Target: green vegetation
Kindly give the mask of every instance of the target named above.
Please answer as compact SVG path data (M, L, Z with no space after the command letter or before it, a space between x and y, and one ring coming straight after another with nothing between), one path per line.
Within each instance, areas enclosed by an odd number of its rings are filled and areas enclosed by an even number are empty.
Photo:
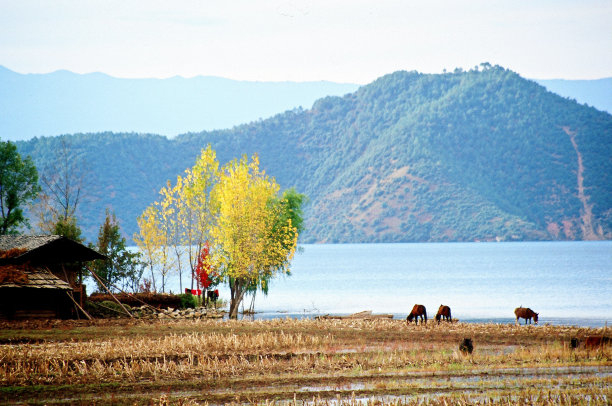
M180 299L180 308L183 309L190 308L194 308L198 305L196 296L191 294L186 294L184 293L179 295Z
M4 142L0 141L0 234L9 234L16 233L19 227L28 224L27 220L23 214L23 206L35 199L40 189L38 185L38 173L32 161L29 156L23 160L18 152L16 145L8 141Z
M85 157L91 167L95 198L80 207L80 223L86 236L95 235L95 225L102 207L114 206L129 236L136 232L136 219L157 197L155 192L193 163L205 144L211 144L221 164L243 154L259 154L261 167L285 189L293 187L310 197L304 212L305 229L300 238L302 242L381 242L507 240L572 240L588 238L612 239L612 115L548 92L543 87L501 67L485 64L479 69L440 74L395 71L343 97L328 97L318 100L310 110L297 109L228 130L184 134L173 139L147 134L81 134L66 136L75 153ZM17 144L21 153L31 155L38 166L51 158L53 149L59 145L59 137L39 138ZM579 197L579 172L583 178L584 198Z
M105 286L102 285L98 279L94 279L100 292L106 292L106 287L112 291L122 290L135 292L139 291L139 285L144 269L140 260L141 254L138 252L131 252L127 249L125 238L121 236L119 225L114 215L107 211L105 220L100 229L96 246L90 247L108 258L104 260L97 260L93 261L92 271L102 280Z

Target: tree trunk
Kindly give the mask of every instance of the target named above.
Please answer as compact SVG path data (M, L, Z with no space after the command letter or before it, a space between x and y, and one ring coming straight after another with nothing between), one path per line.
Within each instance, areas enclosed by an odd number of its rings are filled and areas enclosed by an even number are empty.
M244 296L246 283L243 279L235 279L232 281L230 281L230 289L231 295L230 306L229 319L238 319L238 314L239 306L242 301Z
M185 293L183 292L182 283L182 273L179 266L179 293Z
M230 305L229 319L237 319L239 306L239 302L233 299L232 298Z
M155 280L154 269L153 265L151 262L150 268L151 276L151 280L154 293L155 292L157 291L156 286Z
M256 296L257 291L254 291L253 294L251 302L249 309L249 313L253 314L254 312L254 304Z

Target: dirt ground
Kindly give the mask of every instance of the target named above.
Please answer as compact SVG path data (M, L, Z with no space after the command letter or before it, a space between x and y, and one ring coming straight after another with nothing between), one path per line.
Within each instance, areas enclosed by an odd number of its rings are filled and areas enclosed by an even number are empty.
M0 323L0 404L154 404L295 404L588 404L610 404L612 400L612 352L609 345L585 348L586 337L610 336L608 330L544 325L530 326L430 322L426 325L408 325L402 320L303 320L281 319L262 321L201 320L195 321L106 319L89 321L44 320ZM465 337L473 341L473 353L462 352L459 348Z

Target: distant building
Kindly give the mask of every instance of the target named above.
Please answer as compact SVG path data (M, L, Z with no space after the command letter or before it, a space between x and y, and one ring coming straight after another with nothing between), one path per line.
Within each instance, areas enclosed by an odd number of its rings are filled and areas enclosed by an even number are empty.
M85 246L66 237L54 235L35 236L13 235L0 235L0 318L21 318L50 317L69 318L77 316L77 307L75 301L82 306L85 294L81 263L98 259L106 259L103 255Z

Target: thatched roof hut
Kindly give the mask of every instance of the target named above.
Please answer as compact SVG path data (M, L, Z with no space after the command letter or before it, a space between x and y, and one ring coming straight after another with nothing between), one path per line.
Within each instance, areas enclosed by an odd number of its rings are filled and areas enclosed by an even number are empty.
M12 262L51 263L83 262L98 259L105 259L105 257L94 250L67 237L56 235L38 235L34 236L18 235L0 235L0 264L8 262ZM12 250L13 255L9 254ZM2 253L5 253L4 258Z
M76 315L72 298L76 297L77 302L83 303L84 289L82 282L81 263L97 259L104 259L104 256L81 244L66 237L54 235L33 236L13 235L0 235L0 317L11 318L44 317L58 317L67 318Z

